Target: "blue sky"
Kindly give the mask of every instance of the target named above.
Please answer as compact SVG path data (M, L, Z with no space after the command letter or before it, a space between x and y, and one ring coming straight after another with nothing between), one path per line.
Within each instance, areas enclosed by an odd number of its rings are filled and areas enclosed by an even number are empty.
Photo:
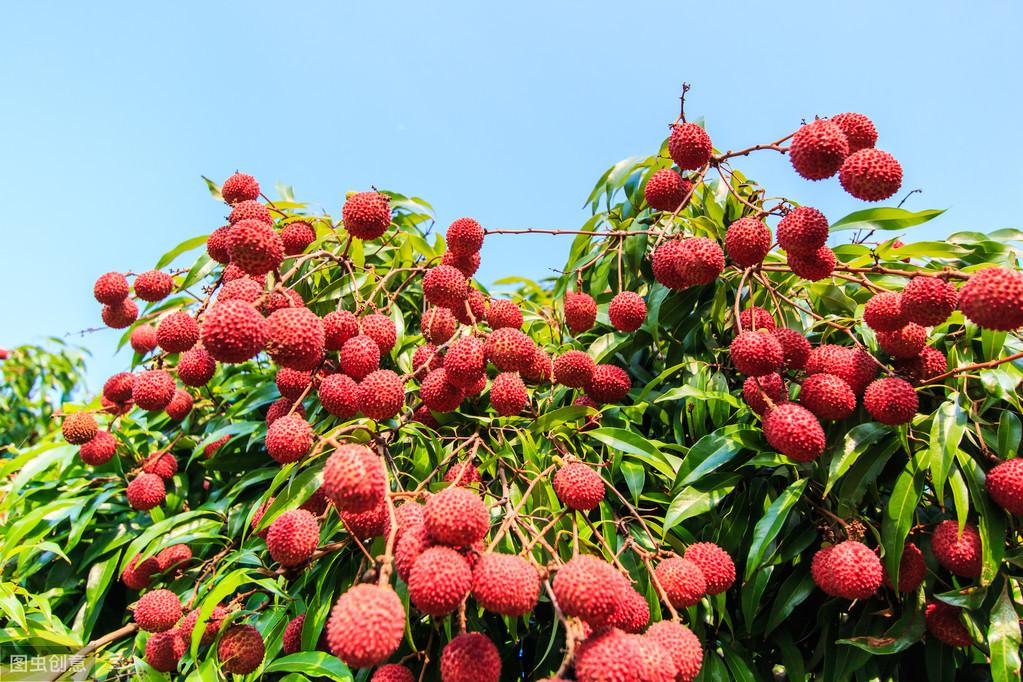
M376 185L431 200L442 225L468 214L490 227L575 227L583 221L582 202L601 171L623 157L654 152L676 112L680 82L692 82L687 110L703 118L717 147L736 148L775 139L808 118L851 110L869 114L881 131L878 146L895 154L905 169L904 189L921 188L906 207L950 209L925 228L929 237L961 229L987 230L1020 225L1014 164L1023 154L1019 33L1023 6L1015 2L701 3L516 2L496 7L489 3L273 3L250 1L206 3L16 3L5 8L5 38L0 43L0 191L3 249L0 348L98 325L99 311L90 289L96 276L108 270L147 269L170 246L223 224L224 208L211 200L199 175L222 179L238 168L256 175L267 188L279 180L294 185L298 196L337 212L346 190ZM510 273L541 277L563 261L567 237L493 237L485 247L480 278L488 282ZM771 154L738 165L774 193L814 204L833 219L864 206L831 182L810 184L796 177L785 158ZM119 332L103 331L83 339L93 351L92 387L121 366L111 355Z

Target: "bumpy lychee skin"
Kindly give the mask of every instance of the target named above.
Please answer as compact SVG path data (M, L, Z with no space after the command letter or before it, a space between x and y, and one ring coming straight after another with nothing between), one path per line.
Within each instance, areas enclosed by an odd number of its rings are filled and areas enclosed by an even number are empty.
M769 407L768 402L763 398L765 393L772 403L782 402L787 396L787 391L780 375L775 373L757 377L748 377L743 384L743 398L752 410L759 415L763 415Z
M467 256L477 253L481 250L485 235L483 227L475 220L471 218L466 217L455 220L449 227L445 235L448 251L458 256Z
M763 430L766 439L771 446L795 462L807 462L815 460L823 452L826 442L824 431L814 415L804 407L791 403L779 404L767 413L763 423Z
M989 267L975 272L959 291L960 307L964 315L971 321L983 328L1004 331L1011 331L1023 326L1023 272L1000 267Z
M825 119L818 119L802 126L794 135L790 145L789 154L792 165L799 175L810 180L821 180L831 177L837 173L850 152L849 143L842 129L833 122Z
M772 314L764 308L757 306L751 306L740 311L738 322L738 326L742 331L759 330L773 331L777 328L777 324Z
M501 675L501 660L498 650L491 640L484 635L476 632L469 632L457 636L445 646L440 658L441 679L445 682L499 682Z
M818 418L824 420L841 420L849 416L855 411L857 402L855 393L849 385L843 379L827 373L819 373L807 377L803 382L799 397L799 403L810 411Z
M472 594L477 603L488 611L507 616L516 617L524 615L534 608L539 597L540 581L536 568L525 559L517 555L494 553L484 553L479 559L472 572Z
M523 323L523 316L521 311L514 301L506 299L497 299L492 300L486 314L487 324L494 330L502 328L507 328L520 329Z
M316 235L315 231L311 225L304 221L296 221L286 225L281 232L281 236L286 256L291 256L301 254L316 240Z
M877 364L869 354L860 349L827 344L813 349L808 356L805 368L807 374L826 373L832 374L846 381L857 395L862 394L868 384L876 377L878 370Z
M477 383L480 377L484 376L485 366L485 354L484 345L478 338L467 336L456 340L449 347L444 359L443 365L449 381L462 388L467 389Z
M900 164L890 153L868 147L850 155L841 166L839 177L842 187L851 195L862 200L874 202L886 199L894 195L901 188L903 172Z
M231 300L239 300L254 304L260 297L264 295L264 285L255 279L247 276L225 282L220 289L217 295L216 302L223 302Z
M210 258L219 263L226 264L230 262L230 254L228 249L229 235L232 225L225 225L216 229L208 236L206 244L206 251Z
M363 333L375 341L379 347L382 355L385 355L391 351L395 345L397 340L397 332L394 321L389 317L380 313L374 313L360 318L360 325Z
M445 474L443 479L445 482L454 483L463 487L474 487L482 481L479 469L471 462L457 462L451 466Z
M551 382L553 375L553 363L551 358L545 351L538 347L534 347L531 359L527 366L522 369L520 373L524 380L537 384Z
M907 320L926 327L939 325L945 322L958 305L959 299L959 293L952 284L934 277L920 275L915 277L907 283L901 295L903 311Z
M261 665L265 654L265 645L261 635L254 626L246 624L232 625L221 637L217 651L221 668L228 673L243 675L253 672Z
M680 123L673 126L669 142L669 153L676 164L681 170L697 170L709 162L712 152L712 144L708 134L702 127L693 123Z
M464 397L462 389L447 380L447 374L443 367L432 371L423 379L420 388L420 397L425 405L435 412L442 413L451 412L458 408Z
M627 372L623 369L614 365L604 364L597 364L594 368L590 380L585 387L585 392L594 402L602 404L619 402L627 396L631 386L631 380Z
M93 290L94 296L98 302L102 304L113 305L117 304L124 300L129 294L129 288L128 283L123 274L114 272L109 272L100 276L95 282Z
M684 625L676 621L665 620L652 624L644 636L658 642L669 654L675 666L677 682L692 682L701 670L703 653L701 644L695 634Z
M649 623L650 617L649 606L645 597L633 588L629 586L624 592L613 617L609 625L631 633L640 633Z
M923 582L926 576L927 569L923 554L915 544L907 543L904 548L899 567L899 578L898 591L904 593L915 592ZM884 574L884 582L890 589L894 589L886 568Z
M159 672L168 673L176 670L177 664L187 647L183 638L177 630L168 631L155 633L147 639L144 656L147 664Z
M895 331L887 332L877 332L876 336L881 349L896 359L909 359L917 356L925 346L927 338L927 329L917 324L912 322Z
M827 218L817 209L807 206L800 206L789 212L779 223L777 230L777 237L779 245L789 254L809 256L814 255L826 243L829 232L829 226Z
M173 571L179 571L188 565L191 561L193 556L191 550L188 545L179 543L166 548L162 550L157 554L156 559L161 572L166 573Z
M342 510L355 513L369 511L380 505L386 491L386 477L382 459L365 446L357 444L344 444L337 448L328 459L324 467L323 476L323 488L326 495Z
M812 559L810 568L813 581L822 591L831 596L840 596L834 581L832 573L830 569L830 556L835 546L829 546L820 548L815 554Z
M154 350L158 344L157 332L156 328L148 324L141 324L132 329L129 338L129 343L134 351L142 355L146 354Z
M281 464L285 464L298 461L308 454L313 442L313 434L311 426L300 414L292 413L276 420L268 427L265 442L268 454L276 461Z
M412 366L417 377L424 377L431 372L442 368L443 360L443 352L438 350L437 346L432 343L426 343L415 348L412 358Z
M359 334L358 318L350 311L341 310L328 313L323 319L325 335L326 350L340 350L345 342Z
M181 603L177 595L167 589L157 589L142 595L135 606L133 616L135 621L141 630L148 632L161 632L169 630L175 626L182 615L182 608Z
M463 273L451 266L442 264L429 269L424 275L422 283L424 296L433 305L451 308L462 306L468 295L468 287L467 280Z
M557 497L564 505L572 509L585 512L597 507L604 498L605 490L603 481L598 473L589 466L581 462L572 462L561 467L555 475L552 482Z
M916 357L904 359L895 359L895 368L901 373L917 381L923 381L939 375L945 372L947 368L947 359L943 353L935 348L925 346Z
M687 608L696 604L707 592L707 586L706 579L701 569L695 562L679 557L671 557L660 562L655 568L655 574L669 601L677 608Z
M173 279L169 274L156 270L150 270L137 275L134 282L134 288L136 296L141 299L148 302L156 302L165 298L170 294L173 289L174 284Z
M272 558L283 566L288 567L298 566L309 560L319 541L319 526L313 514L303 509L293 509L283 513L274 520L269 528L266 539L268 549Z
M693 184L673 169L666 168L657 171L651 175L644 188L644 197L648 205L655 210L673 212L681 207L692 191Z
M379 345L368 336L360 334L346 341L340 350L340 366L343 372L356 380L360 380L380 368L380 352Z
M614 616L626 590L629 586L627 579L608 563L596 557L588 555L577 555L571 559L558 570L552 583L552 588L558 603L565 615L579 618L594 628L600 628L606 626Z
M737 335L730 345L730 356L737 370L748 376L762 376L777 372L781 367L784 361L784 354L780 344L771 333L762 331L746 331Z
M145 459L142 466L144 472L157 475L165 481L171 480L178 470L178 463L176 458L172 453L165 451L160 452L155 452Z
M277 370L275 377L275 383L281 395L292 400L297 400L305 394L314 380L311 371L297 370L285 367L282 367Z
M391 209L388 197L381 193L372 191L353 194L347 198L342 210L342 216L345 228L352 237L364 240L375 240L382 236L390 226L391 220Z
M683 282L688 286L706 285L714 282L723 270L725 265L724 253L718 243L711 239L702 237L684 238L680 243L679 256L676 266L677 271Z
M395 571L404 582L409 583L412 569L422 552L435 545L427 532L421 518L418 523L413 523L397 538L394 553Z
M197 387L206 385L216 372L216 362L204 347L193 347L180 355L176 369L179 380L187 386Z
M278 364L298 370L309 370L316 366L322 358L325 348L325 334L321 319L307 308L282 308L270 314L266 321L267 333L266 348L271 356Z
M731 556L723 549L714 543L706 542L692 544L686 549L683 558L693 562L699 567L705 578L707 594L714 595L726 591L734 582L736 577L735 566Z
M368 584L359 584L351 588L340 597L333 608L326 627L326 638L331 651L349 666L359 668L371 667L380 663L392 655L401 643L405 624L405 613L401 600L391 587Z
M355 416L359 411L358 388L357 382L346 374L332 374L322 379L318 391L318 396L321 404L327 412L342 419L349 419Z
M127 564L121 574L121 580L129 589L140 590L148 588L150 584L152 576L160 571L159 564L153 556L142 560L140 556L136 555Z
M98 431L98 425L92 414L87 412L77 412L69 415L65 418L61 426L62 434L66 442L73 445L83 445L94 439L97 435Z
M302 404L296 404L293 400L282 397L270 405L265 416L265 420L268 427L276 421L290 413L298 414L304 417L306 413Z
M409 598L413 605L420 611L430 616L439 617L452 613L469 593L472 585L472 572L465 558L455 550L445 546L435 546L424 550L414 562L408 582Z
M115 329L122 329L127 327L137 320L138 316L138 308L135 302L129 298L125 298L117 303L113 304L104 305L101 311L101 317L104 323L109 327Z
M1023 515L1023 459L1013 458L998 464L988 473L985 484L986 490L994 502L1010 513L1016 515Z
M900 293L894 292L881 292L874 295L864 306L863 317L867 325L876 332L894 332L904 327L908 321L902 307L902 297Z
M810 255L799 255L790 253L787 257L787 262L793 273L802 278L811 281L817 281L830 277L838 263L833 251L825 246Z
M268 208L257 200L248 200L239 202L233 206L228 218L229 224L233 225L243 220L256 220L271 225L273 224L273 218Z
M305 614L300 614L291 620L286 627L282 636L282 654L289 655L301 651L301 637L305 619Z
M608 313L612 325L620 332L629 333L639 329L645 320L647 312L646 304L641 295L631 291L622 291L615 296L609 304Z
M149 411L159 411L164 410L174 397L175 389L175 383L173 377L166 370L148 370L141 373L135 378L132 389L132 398L136 405L142 409Z
M240 172L236 172L225 180L221 188L221 195L225 202L232 205L242 201L255 200L259 198L260 194L260 189L258 183L253 176Z
M484 347L484 351L489 361L502 372L514 372L519 371L527 367L532 359L535 345L531 338L518 329L503 327L495 330L488 336Z
M784 359L783 366L788 369L795 370L804 368L811 349L809 343L803 334L790 328L778 328L770 331L782 347Z
M240 363L252 358L263 349L267 336L266 320L251 304L241 301L228 301L217 303L206 312L201 332L201 338L203 345L214 359L226 363Z
M890 425L897 425L911 422L918 409L919 403L917 395L911 384L903 379L893 378L883 378L872 382L867 388L864 394L864 406L874 419L882 423Z
M386 664L376 670L370 680L370 682L415 682L415 677L410 669L400 664Z
M148 473L141 473L128 483L127 490L127 499L132 508L141 511L146 511L154 508L162 504L166 496L166 490L164 481L159 475Z
M477 324L485 318L488 302L488 298L481 292L477 289L470 287L466 301L458 306L451 309L451 311L458 321L463 324Z
M579 292L567 292L564 301L564 312L566 325L573 334L577 335L592 328L596 318L596 302L590 295Z
M576 650L575 665L575 675L579 682L619 682L645 680L668 682L675 678L673 664L661 645L654 640L627 633L614 627L594 632L583 641ZM654 672L648 659L658 656L661 670Z
M968 523L964 527L960 536L958 522L953 520L947 520L942 522L936 527L932 536L932 550L938 563L956 575L963 577L976 578L980 576L982 565L982 548L981 539L976 527Z
M927 604L925 611L925 620L928 633L947 645L955 647L966 647L972 645L973 641L968 630L960 619L961 608L938 601L933 601Z
M670 289L676 290L685 289L689 285L679 272L678 265L681 258L682 248L680 240L667 240L654 250L651 263L654 276L657 282Z
M98 430L95 436L87 442L82 444L79 449L79 456L85 464L92 466L99 466L109 461L116 454L117 442L117 438L107 431L103 430Z
M830 121L834 124L844 133L849 145L849 152L854 153L863 149L874 147L877 139L877 131L872 121L866 116L862 114L849 112L831 116Z
M378 421L390 419L396 416L404 405L404 387L400 378L392 370L377 370L369 374L360 382L358 391L360 410L365 416Z
M105 383L102 392L104 397L112 402L119 403L130 401L132 388L134 381L134 375L129 372L121 372L111 376Z
M284 246L279 234L269 224L256 220L242 220L234 225L228 235L228 250L232 264L248 275L263 275L276 269L284 258Z
M771 240L771 233L769 228L760 220L750 217L744 217L732 223L728 228L725 239L725 248L730 258L738 265L742 267L750 267L761 263L770 250Z
M457 255L450 251L446 251L442 256L441 263L455 268L461 272L466 278L470 278L478 271L481 261L480 253L476 253L465 255Z
M427 501L424 511L424 524L431 538L436 542L451 546L470 546L482 540L485 536L490 524L489 513L485 504L478 494L466 488L451 486L434 495Z
M448 342L454 335L458 327L458 322L450 309L441 307L432 307L425 312L421 321L421 327L423 336L428 342L439 345Z
M877 554L862 543L855 541L845 541L834 546L828 559L828 567L833 583L840 596L850 599L866 599L877 591L883 581L883 570Z
M165 410L171 420L179 422L184 420L192 410L194 404L194 400L190 393L182 389L175 389L173 397L166 407Z
M562 385L574 388L584 388L591 379L596 364L588 354L579 350L570 350L560 356L554 361L553 368L555 380Z
M502 372L495 377L491 385L490 402L495 411L501 416L507 417L517 415L523 412L528 404L529 400L526 388L520 376L515 372Z

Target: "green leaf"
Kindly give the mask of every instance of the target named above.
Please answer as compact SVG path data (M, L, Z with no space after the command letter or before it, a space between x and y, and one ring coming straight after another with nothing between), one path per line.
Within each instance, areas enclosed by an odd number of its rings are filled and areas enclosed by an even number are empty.
M735 485L717 485L712 490L704 491L691 487L684 490L673 499L665 514L662 534L666 534L673 527L684 520L706 513L715 507L729 494L734 490Z
M930 434L928 454L935 492L940 500L944 495L945 483L952 463L966 428L967 416L958 403L958 394L952 394L935 413Z
M914 522L916 509L922 494L924 479L922 466L926 453L922 452L908 462L897 478L884 513L882 521L881 539L885 552L884 558L887 570L893 584L898 584L900 563L907 535Z
M756 523L745 569L745 580L748 580L762 563L770 545L774 542L785 522L792 508L801 497L808 483L808 479L802 479L794 482L788 487L773 501L764 514Z
M349 682L354 679L348 667L337 657L324 652L312 652L308 651L293 654L277 659L272 662L263 669L263 674L286 672L304 673L316 677L323 677L340 682Z
M674 478L676 468L671 465L665 454L660 451L656 445L639 435L625 429L605 427L586 432L586 436L604 443L609 446L625 453L635 455L650 464L667 477Z
M1021 634L1019 619L1012 599L1009 592L1009 587L1007 583L1003 587L991 611L988 632L988 642L991 654L990 668L994 682L1018 682L1021 678L1021 660L1020 656Z
M1009 410L1003 410L1000 416L997 431L997 438L996 451L1001 458L1008 459L1017 455L1023 430L1023 425L1018 415Z
M160 269L165 267L175 260L179 256L198 247L205 245L208 235L201 235L184 241L179 244L174 248L163 255L156 264L155 269Z
M869 422L864 424L860 424L849 430L843 441L841 451L832 457L829 466L827 483L823 495L826 497L832 488L868 448L882 436L889 432L889 428L876 422Z
M942 214L944 210L931 209L918 212L912 212L904 209L887 207L865 209L849 214L832 224L830 228L832 232L848 230L900 230L924 223Z

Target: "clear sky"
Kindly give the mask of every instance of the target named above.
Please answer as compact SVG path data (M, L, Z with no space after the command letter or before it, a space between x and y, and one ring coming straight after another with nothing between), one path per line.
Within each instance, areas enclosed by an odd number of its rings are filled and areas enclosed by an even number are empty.
M90 294L93 280L107 270L148 269L171 245L222 225L225 210L210 198L199 175L222 179L238 168L253 174L269 189L279 180L294 185L298 197L337 212L346 190L380 186L431 200L441 225L468 214L490 227L575 227L585 218L581 205L601 171L623 157L654 152L676 113L680 82L692 82L687 111L703 118L717 147L737 148L778 138L807 118L850 110L869 114L881 132L878 146L895 154L905 169L904 189L921 188L906 207L950 209L924 228L930 237L962 229L988 230L1021 225L1015 165L1023 155L1020 127L1023 6L1017 2L730 2L726 3L608 2L422 3L248 2L104 3L21 2L6 5L0 53L0 189L3 263L0 269L0 348L98 325L99 307ZM480 277L485 283L510 273L541 278L564 260L567 237L494 237L485 246ZM771 190L818 206L833 220L864 205L843 193L836 181L809 184L795 176L786 159L774 154L736 164ZM94 351L92 388L120 366L111 356L119 332L103 331L83 340Z

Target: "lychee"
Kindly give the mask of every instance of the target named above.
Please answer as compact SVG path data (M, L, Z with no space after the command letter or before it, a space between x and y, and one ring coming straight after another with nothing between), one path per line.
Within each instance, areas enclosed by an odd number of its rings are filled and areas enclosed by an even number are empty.
M132 399L139 408L149 411L161 411L165 409L174 397L175 391L175 383L171 374L164 370L146 370L135 377L132 388Z
M675 666L677 682L692 682L701 670L703 653L701 643L688 627L676 621L664 620L651 625L645 634L646 637L659 643L669 654Z
M495 553L485 553L480 558L472 571L472 594L477 603L488 611L511 617L522 616L533 609L539 597L540 581L536 568L521 556Z
M152 634L146 643L144 656L147 664L157 671L163 673L169 673L176 670L178 662L187 648L186 644L180 633L176 629Z
M182 615L182 608L181 603L177 595L167 589L158 589L146 593L139 598L134 608L133 617L140 629L147 632L161 632L169 630L175 626Z
M450 309L441 307L431 307L422 315L421 326L423 337L432 344L443 344L449 341L454 335L459 323Z
M172 399L166 406L165 411L172 421L183 421L191 411L194 404L194 400L190 393L182 389L175 389Z
M596 303L590 295L580 292L566 292L564 300L564 313L566 325L574 336L587 331L593 327L596 317Z
M590 381L586 384L585 389L587 396L597 403L616 403L625 398L631 388L631 380L627 372L618 366L607 364L596 364L593 370Z
M129 293L129 288L128 283L123 274L115 272L109 272L100 276L96 281L93 289L94 297L99 303L109 305L116 305L125 299Z
M986 490L994 502L1010 513L1016 515L1023 515L1023 459L1013 458L1000 463L988 472L985 484Z
M898 591L904 593L915 592L923 582L926 576L927 569L923 554L916 545L907 542L904 547L899 566L899 576ZM889 588L893 588L890 578L885 568L884 582Z
M481 258L479 253L475 253L464 255L459 255L447 250L442 256L441 264L453 267L460 271L466 278L472 277L479 269Z
M596 364L586 352L578 350L570 350L559 356L553 363L554 378L560 384L573 388L583 388L588 384L592 377Z
M375 671L369 682L415 682L416 678L410 669L400 664L386 664Z
M484 348L484 352L491 363L500 370L504 372L516 372L528 366L532 359L535 346L534 342L524 332L514 328L504 327L493 330L487 338Z
M245 200L234 204L228 218L228 223L233 225L243 220L256 220L271 225L273 222L273 218L268 208L257 200Z
M857 402L856 395L848 384L842 378L826 373L817 373L809 376L803 381L799 396L799 403L815 415L818 419L827 420L841 420L849 416L855 411Z
M227 363L240 363L252 358L262 350L265 344L267 335L266 320L251 304L241 301L216 302L206 313L201 330L201 338L203 345L214 360Z
M501 675L501 660L499 652L491 640L484 635L476 632L459 634L445 646L442 652L440 662L441 679L445 682L499 682Z
M148 324L140 324L131 330L129 337L129 343L134 351L142 355L150 352L156 348L158 344L158 338L156 328Z
M190 548L185 544L178 543L164 549L157 554L156 559L160 572L165 573L181 570L191 562L193 556Z
M557 602L566 616L579 618L594 628L605 627L613 617L629 584L626 578L609 563L591 555L577 555L560 567L555 575L552 586Z
M358 391L360 410L366 417L379 421L390 419L396 416L404 405L404 387L400 378L392 370L377 370L367 375L359 384Z
M968 629L963 624L960 619L962 609L939 601L933 601L927 604L925 611L925 620L928 633L947 645L955 647L964 647L971 646L973 641Z
M961 310L966 318L983 328L1002 331L1011 331L1023 326L1023 272L1000 267L988 267L975 272L959 291Z
M296 221L287 224L283 229L281 234L285 255L290 256L301 254L316 240L316 234L314 229L308 222L302 221Z
M777 372L782 366L784 359L784 354L779 342L771 333L763 331L744 331L737 335L731 343L729 349L731 359L737 370L748 376L762 376Z
M316 366L322 358L325 348L325 334L321 319L307 308L282 308L272 313L266 319L267 336L266 349L271 356L278 364L298 370L309 370Z
M319 541L319 526L313 514L303 509L292 509L281 514L271 523L266 537L267 547L272 558L283 566L292 567L300 565L309 560Z
M645 597L630 585L623 591L621 599L609 625L631 633L639 633L648 625L650 618L649 606Z
M811 349L810 345L805 336L796 330L782 327L771 330L772 334L782 347L784 359L783 365L786 369L797 370L804 368Z
M313 433L310 424L299 414L293 413L278 419L268 426L265 443L268 454L276 461L281 464L296 462L306 455L312 447L313 439Z
M185 386L199 387L207 384L216 372L216 363L204 347L194 347L181 353L176 368L178 378Z
M725 248L730 258L738 265L742 267L750 267L761 263L769 252L771 244L771 232L764 222L752 217L744 217L732 223L728 228L725 238Z
M339 373L330 375L322 379L318 388L318 396L321 404L327 412L343 419L349 419L355 416L359 410L358 385L356 381L348 375Z
M751 306L740 311L738 319L738 325L743 331L760 330L775 331L777 324L772 314L764 308L757 306Z
M94 439L97 435L98 431L98 425L92 414L87 412L76 412L67 416L63 421L61 427L62 434L66 442L73 445L83 445Z
M134 380L134 375L129 372L121 372L111 376L105 383L102 392L104 397L113 402L118 403L127 402L131 400L131 393Z
M173 289L174 284L173 279L169 274L156 270L151 270L139 274L135 277L134 284L134 288L136 296L141 299L148 302L156 302L161 300L170 294Z
M890 425L897 425L911 422L918 409L919 403L917 395L911 384L903 379L895 378L884 378L873 381L866 389L864 395L864 406L874 419L882 423Z
M877 139L877 131L872 121L866 115L850 112L833 115L829 120L843 132L848 142L850 154L864 149L874 147Z
M825 246L810 255L799 255L791 253L787 255L787 262L793 273L802 278L811 281L817 281L830 277L835 269L837 262L834 252L829 248Z
M622 291L612 298L608 308L608 314L612 325L620 332L629 333L635 331L640 328L645 320L647 312L647 306L641 295L631 291Z
M881 349L893 357L899 359L908 359L918 356L926 344L927 332L925 328L912 322L897 330L889 332L877 332L876 336Z
M975 526L967 522L960 533L958 522L953 520L946 520L937 525L933 533L931 543L932 550L938 563L956 575L963 577L976 578L980 576L982 565L982 545L981 538Z
M789 150L789 154L792 165L799 175L810 180L819 180L831 177L837 173L850 152L849 143L842 129L832 121L825 119L817 119L799 128L792 138Z
M842 187L851 195L862 200L874 202L886 199L894 195L901 188L903 173L901 166L891 154L872 148L866 148L851 154L841 166L839 177Z
M706 593L712 595L724 592L734 583L736 576L734 561L728 553L715 543L701 542L689 546L682 557L696 564L703 574L706 584Z
M880 292L871 297L864 306L863 317L867 325L876 332L894 332L904 327L908 321L902 307L902 297L900 293L894 292Z
M130 589L141 590L149 587L153 575L159 572L159 565L155 558L151 557L143 559L136 554L128 563L122 572L121 577L122 582Z
M346 199L342 209L342 217L346 231L354 238L365 240L375 240L382 236L390 226L391 220L391 209L388 196L375 191L354 193Z
M712 239L701 237L693 237L684 239L680 242L679 255L676 265L677 272L686 286L705 285L712 283L724 269L725 263L724 254L719 244Z
M681 170L697 170L709 162L712 152L712 143L706 131L697 124L685 122L673 125L669 143L669 153L676 164Z
M782 402L787 396L787 391L780 375L776 373L772 373L758 377L748 377L743 384L743 396L745 401L756 414L763 415L767 410L769 406L764 394L774 403Z
M265 646L261 634L254 626L246 624L237 624L231 626L221 637L217 648L218 657L221 667L226 672L241 675L245 675L255 671L262 663L265 653Z
M706 579L700 568L695 562L679 557L672 557L659 562L655 568L655 575L665 595L675 608L687 608L698 603L707 591Z
M225 202L232 205L241 201L254 200L260 196L260 191L258 183L253 176L240 172L236 172L225 180L221 188L221 195Z
M465 275L452 266L441 264L427 270L422 282L424 296L432 305L454 308L463 305L468 295L468 285Z
M116 454L117 442L117 438L107 431L103 430L98 430L95 436L87 442L82 444L79 449L79 456L85 464L92 466L99 466L109 461Z
M216 229L207 237L206 246L206 250L209 257L213 260L222 264L226 264L230 262L230 254L228 248L229 235L232 225L225 225Z
M405 613L401 600L391 587L363 583L352 587L340 596L332 610L326 628L326 638L331 651L349 666L357 668L371 667L380 663L392 655L401 643L405 627Z
M144 511L150 510L162 504L166 496L166 490L163 478L155 474L147 473L141 473L129 482L127 486L127 498L130 505L133 509Z
M795 462L809 462L820 456L826 444L825 433L814 415L802 406L791 403L783 403L768 412L763 422L763 431L766 439L771 446Z
M490 520L489 513L485 504L478 494L466 488L451 486L430 497L425 506L424 515L425 526L431 538L439 543L451 546L470 546L484 538L489 527Z
M907 283L901 295L902 307L907 320L914 322L922 326L936 326L945 322L958 305L959 294L952 284L932 276L917 275Z
M848 540L834 546L827 560L827 569L830 573L830 579L839 596L849 599L866 599L877 591L883 581L883 572L880 560L876 553L860 542Z
M345 342L359 334L359 328L358 319L352 312L344 310L336 310L328 313L323 319L323 323L325 334L325 345L327 350L340 350Z
M605 491L604 482L596 471L583 462L572 462L562 466L553 477L552 484L557 497L563 504L571 509L586 512L598 506L604 497Z
M490 307L488 309L486 315L488 325L494 330L507 327L519 330L523 324L523 316L521 311L517 305L513 301L506 299L496 299L491 301Z
M380 505L386 492L386 476L382 459L365 446L357 444L345 444L337 448L328 459L323 469L323 486L325 494L342 510L353 512L363 512L371 510Z
M374 313L364 316L359 320L362 333L375 341L380 349L382 355L388 354L395 346L397 339L397 331L394 321L386 315L379 313Z
M117 303L113 304L104 305L101 311L101 317L104 323L109 327L115 329L122 329L131 325L138 317L138 308L135 302L129 298L126 298ZM154 335L152 347L155 347L155 333Z
M824 246L827 240L829 232L829 224L827 219L818 209L807 206L799 206L785 215L779 223L777 230L777 239L780 247L790 254L809 256L816 254L820 248Z
M467 256L477 253L481 250L484 239L484 230L478 222L471 218L466 217L458 219L451 223L445 235L448 251L456 255Z
M464 396L462 389L447 380L447 372L442 368L431 371L422 381L420 387L420 397L426 406L435 412L444 413L457 409Z
M652 173L644 187L644 197L648 205L655 210L673 212L683 207L693 188L692 182L683 178L676 170L665 168Z
M165 481L171 480L178 470L178 463L176 457L171 453L167 451L158 451L153 453L143 461L142 468L144 472L157 475Z
M485 366L485 353L483 343L474 337L467 336L458 339L450 345L445 355L443 364L447 378L450 382L464 389L476 384L484 374Z
M453 612L469 593L472 585L472 572L464 557L452 548L441 546L426 548L415 561L412 568L408 584L409 598L419 611L435 617L445 616Z
M653 251L652 258L652 268L654 276L657 282L670 289L678 290L686 288L688 284L679 272L678 265L681 258L682 246L679 240L673 239L664 242Z
M360 334L347 340L343 345L340 352L340 366L343 372L356 380L360 380L380 368L380 349L378 344L368 336Z

